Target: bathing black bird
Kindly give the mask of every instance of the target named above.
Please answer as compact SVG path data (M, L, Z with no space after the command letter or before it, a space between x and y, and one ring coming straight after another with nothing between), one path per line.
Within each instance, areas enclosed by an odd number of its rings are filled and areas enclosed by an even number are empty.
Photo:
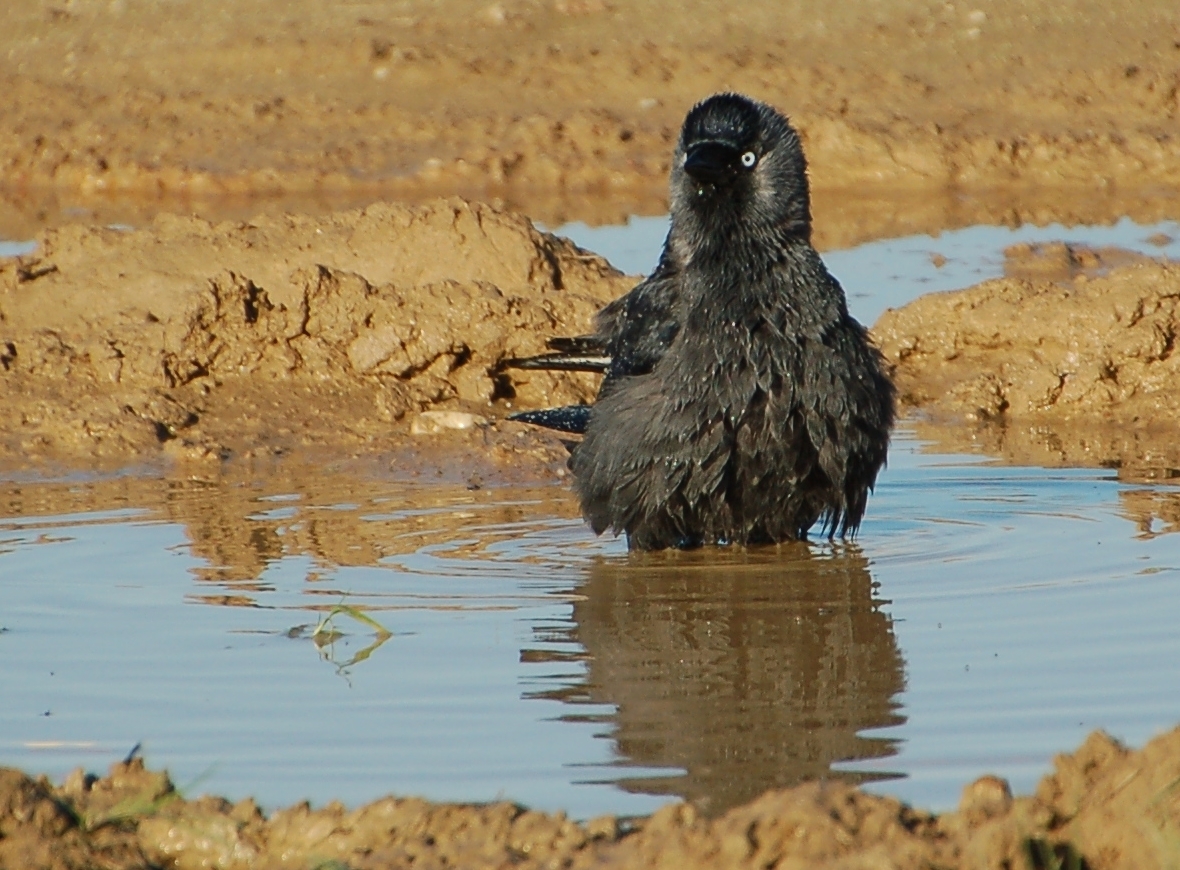
M654 274L600 311L592 335L550 340L551 353L510 363L516 367L600 371L605 375L595 404L519 413L512 418L584 436L572 449L570 465L583 512L595 532L625 533L632 549L766 543L803 539L817 521L830 536L855 534L886 453L894 415L894 389L864 328L848 314L844 293L811 244L810 200L804 155L797 134L779 112L747 97L725 92L702 101L687 114L675 153L670 183L671 228Z

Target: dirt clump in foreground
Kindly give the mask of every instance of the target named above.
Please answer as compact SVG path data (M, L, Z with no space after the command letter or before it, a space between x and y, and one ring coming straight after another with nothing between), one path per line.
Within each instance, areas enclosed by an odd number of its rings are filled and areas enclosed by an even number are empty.
M986 450L1038 465L1106 465L1135 468L1134 477L1171 476L1180 465L1180 451L1173 436L1180 418L1180 357L1175 347L1180 328L1180 265L1127 254L1059 244L1009 248L1007 272L1025 277L1004 277L960 291L930 294L881 316L872 332L891 366L904 405L923 410L933 422L950 422L936 440L974 441Z
M159 217L150 229L134 231L73 226L43 232L34 255L0 263L0 387L7 403L0 427L0 460L33 461L54 459L123 461L159 455L214 458L321 445L347 450L381 451L405 440L407 434L469 430L495 440L484 425L517 400L532 406L591 398L594 382L576 377L500 371L504 358L541 352L545 337L585 331L594 312L633 284L600 258L537 230L526 218L454 199L423 206L377 205L320 219L295 216L216 225L195 218Z
M210 796L188 801L175 792L166 774L145 770L141 759L117 764L101 780L77 770L59 787L12 769L0 769L0 866L37 868L252 867L332 866L354 868L471 868L705 868L1040 868L1084 866L1096 870L1147 870L1172 866L1180 851L1180 731L1159 736L1140 751L1128 750L1101 732L1094 732L1075 753L1059 756L1032 796L1013 797L1005 781L988 775L965 787L958 811L938 815L911 808L892 798L869 795L843 783L817 782L766 794L717 818L703 818L687 804L673 804L634 824L603 816L583 824L503 802L485 805L434 804L421 799L388 797L351 811L335 802L315 811L304 803L265 816L250 798L234 803Z

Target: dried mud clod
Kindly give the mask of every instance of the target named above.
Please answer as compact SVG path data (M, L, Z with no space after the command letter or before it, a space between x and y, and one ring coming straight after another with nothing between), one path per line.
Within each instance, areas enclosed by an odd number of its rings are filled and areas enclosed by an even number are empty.
M1133 477L1170 477L1180 461L1172 433L1180 419L1180 357L1174 352L1180 327L1180 266L1113 251L1094 251L1070 245L1009 248L1009 272L1024 276L991 280L966 290L931 294L881 316L872 332L891 365L904 403L924 411L931 420L968 421L956 437L950 426L941 441L970 440L1016 460L1045 464L1105 465L1135 470Z
M101 780L76 771L60 788L13 770L0 770L0 866L57 868L252 867L445 868L686 868L971 868L1135 870L1173 866L1180 853L1180 732L1178 728L1134 752L1097 731L1074 753L1059 756L1032 796L1013 797L1004 781L988 775L965 787L960 809L940 816L910 808L893 798L869 795L843 783L812 783L766 794L711 820L684 803L668 806L646 819L624 825L611 816L581 824L504 802L484 805L435 804L416 798L385 798L351 811L336 802L317 810L304 803L265 816L250 798L234 804L219 798L184 799L164 774L147 771L138 759L114 765Z
M600 305L628 289L630 282L601 259L535 229L527 219L459 199L419 207L380 205L318 219L291 217L215 225L196 219L160 217L149 230L135 231L72 227L42 233L35 256L0 265L0 376L9 412L0 423L0 455L123 459L166 451L175 456L208 456L321 444L380 449L404 433L406 415L435 406L477 413L496 401L518 397L538 404L586 399L593 394L592 380L545 374L518 376L500 370L503 358L540 352L545 336L584 330Z

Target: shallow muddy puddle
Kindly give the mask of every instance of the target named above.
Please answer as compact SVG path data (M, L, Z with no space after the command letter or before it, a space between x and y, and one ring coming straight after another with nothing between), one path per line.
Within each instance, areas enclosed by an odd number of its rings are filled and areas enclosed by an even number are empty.
M102 478L8 479L0 488L0 763L59 777L77 765L100 770L141 742L151 765L168 767L179 785L276 806L303 798L356 804L390 792L454 800L505 798L577 816L644 813L679 795L717 812L773 787L836 772L932 809L954 806L962 785L986 771L1010 778L1015 789L1029 791L1051 759L1100 727L1135 745L1180 720L1180 534L1180 487L1119 481L1113 470L1006 467L984 457L936 453L902 425L856 545L805 544L767 550L628 555L622 542L590 535L565 484L484 488L418 483L292 460L268 466L229 465L204 477L163 477L149 470ZM1003 272L1005 245L1064 240L1180 257L1180 226L1123 223L1107 228L981 228L875 243L825 256L862 321L923 292L964 286ZM627 231L562 229L632 273L648 269L666 231L657 219L640 219Z
M647 812L669 796L684 795L717 811L769 788L838 770L930 807L952 806L963 783L989 770L1028 790L1055 752L1071 747L1096 726L1136 744L1180 719L1180 596L1179 491L1168 486L1120 484L1109 471L1002 467L976 457L930 454L903 428L857 545L788 546L778 550L629 556L620 541L594 539L578 519L564 485L480 489L385 482L309 467L190 481L131 475L113 479L6 483L0 526L3 763L60 776L76 765L101 769L142 741L149 760L200 791L255 797L272 806L306 798L357 803L390 792L470 801L504 797L576 815ZM367 615L391 634L339 611L317 643L315 624L341 603Z

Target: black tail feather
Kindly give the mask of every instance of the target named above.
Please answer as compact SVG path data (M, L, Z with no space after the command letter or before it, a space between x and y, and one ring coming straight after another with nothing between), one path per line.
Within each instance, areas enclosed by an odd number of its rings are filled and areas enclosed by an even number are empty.
M610 365L611 361L605 350L603 341L600 337L591 335L568 337L556 337L548 339L546 344L553 352L525 358L503 360L503 367L536 370L577 371L603 373Z
M577 371L597 373L603 373L610 365L610 358L602 355L588 355L560 353L550 353L527 358L509 359L503 360L503 365L510 368L536 370L569 371Z
M557 431L583 435L588 424L591 410L591 405L573 405L558 408L519 412L508 416L509 420L537 425Z

